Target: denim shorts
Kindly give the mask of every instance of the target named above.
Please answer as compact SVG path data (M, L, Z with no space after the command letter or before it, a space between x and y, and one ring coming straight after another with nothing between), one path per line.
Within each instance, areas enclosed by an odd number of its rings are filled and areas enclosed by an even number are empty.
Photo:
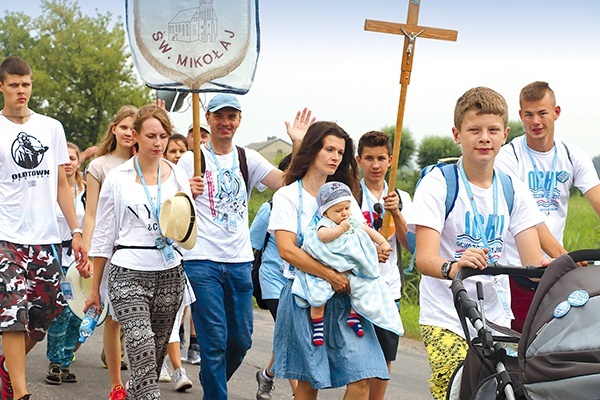
M369 378L390 379L385 359L371 323L361 318L364 333L364 337L358 337L347 324L347 319L350 309L349 297L345 294L336 294L326 303L324 319L324 346L315 346L312 342L312 325L310 321L309 308L298 308L291 292L291 279L282 290L277 313L274 336L274 346L275 362L272 370L277 378L294 379L309 382L314 389L319 389L344 386L350 383Z

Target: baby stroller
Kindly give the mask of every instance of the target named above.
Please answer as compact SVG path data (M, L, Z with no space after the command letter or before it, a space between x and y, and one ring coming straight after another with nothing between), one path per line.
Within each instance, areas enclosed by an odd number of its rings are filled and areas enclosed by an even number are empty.
M600 260L600 250L581 250L564 255L556 259L545 269L537 267L514 267L494 265L484 270L461 269L451 285L457 311L470 346L465 360L454 373L449 386L447 398L464 400L471 399L489 400L496 399L518 399L522 400L557 399L581 400L600 399L600 303L600 270L592 262ZM521 334L515 331L492 324L481 315L477 302L471 299L464 288L462 281L470 276L483 275L518 275L533 278L542 277L532 303ZM477 332L477 337L470 341L467 319ZM492 336L490 327L506 336ZM588 267L578 267L576 263L588 261Z

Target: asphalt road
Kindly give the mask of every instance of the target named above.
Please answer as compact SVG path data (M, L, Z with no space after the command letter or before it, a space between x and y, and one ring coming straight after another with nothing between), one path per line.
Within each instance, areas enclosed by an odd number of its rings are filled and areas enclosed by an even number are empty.
M34 395L33 400L55 400L106 399L109 391L109 382L107 370L103 368L99 357L101 349L102 325L76 354L76 360L70 368L78 377L78 383L64 383L59 386L47 385L44 380L48 362L45 356L46 342L39 343L27 357L27 373L28 389ZM389 384L386 399L419 400L431 399L427 382L430 372L424 349L421 343L413 340L401 339L399 354L392 367L392 378ZM255 400L257 385L255 378L256 371L265 365L270 356L273 330L273 323L267 311L255 310L255 322L252 347L241 366L229 383L229 399L234 400ZM198 380L199 366L183 364L195 386L186 393L179 393L174 390L174 383L160 383L162 399L171 400L202 399L202 390ZM276 380L273 400L290 400L293 396L286 380ZM319 399L343 399L344 390L339 388L319 391ZM123 373L124 382L128 377L128 370Z

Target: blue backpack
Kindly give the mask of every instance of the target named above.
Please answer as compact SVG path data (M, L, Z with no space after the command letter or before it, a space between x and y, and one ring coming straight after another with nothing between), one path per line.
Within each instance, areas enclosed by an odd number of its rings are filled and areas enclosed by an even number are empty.
M439 167L445 179L447 190L445 204L445 220L453 209L458 193L459 188L458 179L458 170L456 164L452 163L438 162L437 164L424 167L420 174L420 178L415 186L415 192L422 178L434 169ZM496 170L502 185L503 194L507 203L509 214L512 214L514 203L514 190L511 178L506 174L501 171ZM416 242L415 234L411 232L407 232L406 236L410 252L413 253L410 266L405 272L409 272L412 268L414 263Z

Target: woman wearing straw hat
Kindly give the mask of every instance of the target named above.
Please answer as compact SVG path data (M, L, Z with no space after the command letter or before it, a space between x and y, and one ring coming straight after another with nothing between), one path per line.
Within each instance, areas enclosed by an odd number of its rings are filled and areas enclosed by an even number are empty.
M173 128L165 110L155 105L148 105L140 108L133 125L133 135L139 146L138 155L111 170L104 181L98 202L97 223L92 237L91 252L94 257L94 271L103 273L106 260L110 258L108 282L109 297L116 316L125 334L126 347L131 367L131 375L127 398L150 399L159 398L158 376L166 351L168 339L184 294L185 278L180 255L175 249L176 243L166 235L174 236L167 231L178 231L165 222L165 230L159 223L159 216L165 202L181 191L187 199L191 197L190 185L187 177L181 169L162 158ZM99 279L96 279L86 302L86 309L91 306L100 307ZM195 239L195 229L185 229L194 232L186 237L176 237L183 247L193 246ZM188 224L195 219L195 213L191 199L187 200L189 207Z

